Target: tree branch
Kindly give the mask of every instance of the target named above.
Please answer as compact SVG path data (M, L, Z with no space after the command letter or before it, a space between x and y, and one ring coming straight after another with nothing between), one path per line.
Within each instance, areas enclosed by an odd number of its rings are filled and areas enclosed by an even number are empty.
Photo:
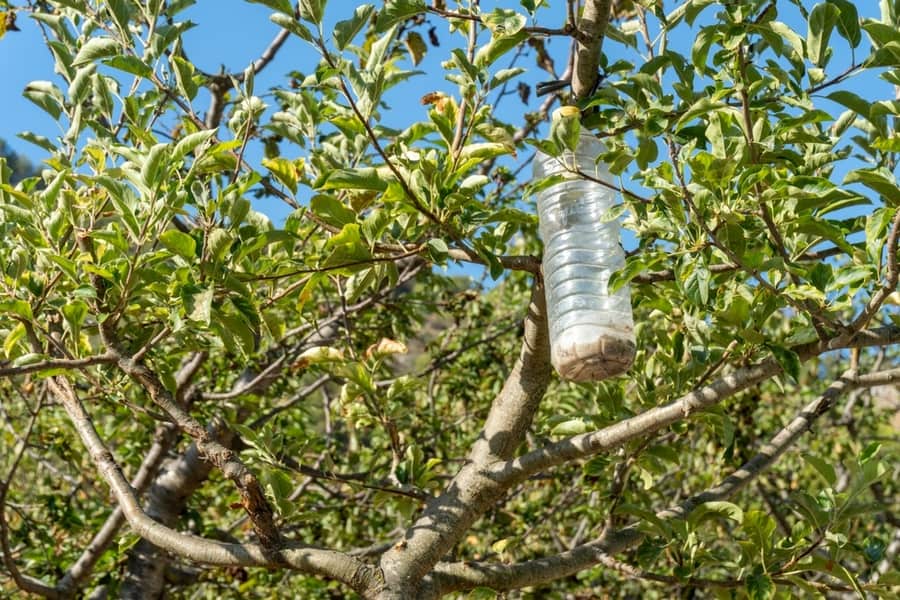
M874 294L860 314L854 320L850 327L853 332L864 328L880 308L889 295L895 291L900 277L900 267L898 267L898 243L900 243L900 210L897 210L892 221L892 225L885 244L886 252L885 282Z
M534 285L526 319L522 350L500 393L494 400L481 434L473 445L464 465L441 495L431 501L421 516L407 531L403 540L384 555L381 562L386 578L402 586L419 581L442 556L452 548L473 523L500 498L508 487L492 479L488 474L489 467L493 462L508 460L522 441L550 379L549 344L545 314L543 286L538 279Z
M77 359L65 359L61 358L43 361L36 363L15 367L0 367L0 377L8 377L27 374L52 369L78 369L101 364L109 364L115 362L115 357L111 352L98 355Z
M575 53L574 70L572 76L572 89L576 99L585 99L594 91L598 78L598 71L599 59L612 5L612 0L587 0L577 26L578 33Z
M116 507L77 559L58 582L56 588L66 594L71 594L92 571L96 563L115 538L120 528L125 522L125 516L121 505ZM162 424L156 440L144 458L131 484L135 494L139 496L144 492L170 449L178 438L178 429L170 424Z
M597 540L557 555L508 565L495 563L438 563L433 571L438 589L443 593L485 586L500 591L532 586L565 577L609 560L609 556L635 546L645 537L634 524L619 530L605 533ZM656 513L659 519L684 519L700 504L729 498L773 464L804 433L810 430L814 421L831 408L840 395L858 387L868 387L896 382L900 377L900 368L861 375L849 370L830 385L823 394L807 405L752 458L716 486L693 496L677 506Z
M96 563L108 547L115 539L117 533L126 520L121 506L117 505L79 557L57 583L57 588L68 594L72 593L92 571ZM131 483L137 497L142 496L158 472L166 456L177 440L179 432L177 427L170 423L163 423L157 429L154 442L144 458ZM190 402L196 395L187 392L191 382L207 356L206 352L195 352L185 361L175 375L176 387L176 398L180 403Z
M2 563L5 567L7 572L17 587L22 591L51 599L62 598L61 594L54 588L37 579L21 573L15 563L12 550L9 541L9 526L5 516L6 499L10 486L23 456L28 445L28 441L35 425L40 411L40 404L34 409L25 431L21 437L13 454L12 464L6 477L0 484L0 550L2 550Z
M347 584L360 593L365 592L369 567L356 559L342 553L290 542L283 545L275 555L262 545L219 542L176 531L151 519L141 508L130 485L125 479L116 461L97 433L91 419L66 378L58 376L47 380L51 391L63 406L98 470L109 485L129 524L138 535L164 550L187 559L206 565L229 566L287 567L304 573L330 578Z
M124 353L120 345L114 338L108 327L101 326L101 336L109 351L116 355L119 368L142 386L146 391L153 403L159 407L184 431L194 439L200 452L215 466L220 469L225 477L233 481L238 489L243 507L250 516L255 532L264 546L275 549L281 542L280 535L274 521L274 514L255 475L248 469L232 451L215 440L200 423L181 407L169 391L165 388L157 375L146 366L138 363Z
M711 406L737 393L780 373L783 369L775 359L767 359L758 364L740 368L722 376L708 385L694 390L669 404L652 409L599 430L571 437L493 467L492 474L499 480L515 484L540 471L568 462L584 458L622 445L631 440L648 435L666 426L686 418L694 412ZM841 336L833 340L816 342L793 348L803 361L829 350L891 344L900 340L900 327L885 327L862 332L853 336Z

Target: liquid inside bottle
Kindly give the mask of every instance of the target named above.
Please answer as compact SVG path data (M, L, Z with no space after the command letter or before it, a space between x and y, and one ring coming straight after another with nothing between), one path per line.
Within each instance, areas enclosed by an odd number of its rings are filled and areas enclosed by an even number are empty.
M562 378L574 381L598 381L626 371L634 359L635 341L629 286L623 286L613 293L608 290L609 277L624 266L624 252L619 243L619 224L615 221L603 222L603 217L615 203L615 191L577 175L573 171L581 171L596 179L612 183L612 178L605 166L595 160L605 149L600 140L583 131L575 152L566 152L557 159L538 152L534 162L534 178L560 174L571 178L544 189L538 194L539 232L544 244L543 263L552 364Z

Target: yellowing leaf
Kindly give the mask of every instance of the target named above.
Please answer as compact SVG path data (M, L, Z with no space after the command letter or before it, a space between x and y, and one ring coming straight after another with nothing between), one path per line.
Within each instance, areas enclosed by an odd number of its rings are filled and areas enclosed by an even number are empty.
M377 357L375 358L396 354L406 354L408 350L407 346L400 342L387 338L383 338L378 342L370 346L365 353L366 358Z

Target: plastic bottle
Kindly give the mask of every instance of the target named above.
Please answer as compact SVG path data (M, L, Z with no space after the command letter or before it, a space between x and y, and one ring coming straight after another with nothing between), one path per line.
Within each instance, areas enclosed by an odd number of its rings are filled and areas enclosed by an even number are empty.
M580 382L601 380L626 371L633 361L636 347L629 286L625 285L612 294L607 290L610 275L624 266L624 252L619 243L619 225L615 220L604 223L602 219L615 202L615 192L597 183L577 176L571 170L576 169L597 179L612 182L608 169L595 159L606 149L596 137L582 131L575 153L567 151L557 159L539 152L534 160L534 178L560 174L571 178L542 190L538 195L539 231L544 244L543 263L552 364L563 379Z

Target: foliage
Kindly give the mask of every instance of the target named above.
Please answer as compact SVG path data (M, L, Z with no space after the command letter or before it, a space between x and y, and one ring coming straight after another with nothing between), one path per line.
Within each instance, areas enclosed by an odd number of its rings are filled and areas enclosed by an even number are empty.
M536 317L521 325L540 266L533 193L539 186L524 169L536 147L556 155L579 133L570 107L542 130L551 106L569 92L531 100L528 60L553 72L545 38L569 38L578 27L558 3L525 1L480 14L477 4L392 0L374 5L259 0L282 31L268 50L276 54L288 35L319 57L316 66L266 91L255 87L269 53L240 73L212 74L191 62L183 13L193 2L50 0L11 8L45 31L58 78L29 83L23 94L62 126L58 138L21 135L48 153L40 173L18 181L0 157L0 398L4 427L0 435L0 528L8 596L19 587L53 598L104 585L109 593L151 597L165 584L174 597L343 597L348 591L385 599L392 583L385 556L436 585L401 589L485 597L524 587L523 597L671 597L699 590L709 597L773 598L840 590L887 597L896 592L897 463L896 387L897 361L900 100L863 93L855 82L900 84L900 2L882 0L875 16L844 0L619 2L604 43L604 85L575 100L583 127L601 136L622 202L629 259L612 284L632 286L639 354L627 375L591 385L544 380L513 451L544 466L496 487L456 489L467 467L519 469L512 455L478 459L478 442L528 377L513 366ZM84 445L91 424L154 518L171 528L222 542L265 542L274 522L277 543L350 552L377 573L364 581L342 579L313 561L207 566L173 541L168 555L142 544L133 517L84 574L71 571L112 511L106 455ZM422 509L472 491L460 532L436 534L449 553L400 561L429 523ZM389 127L389 99L424 77L415 66L439 52L449 88L425 96L422 112ZM590 560L562 553L569 570L551 571L528 561L574 549L588 549ZM515 86L532 112L497 107ZM485 278L447 274L458 263L484 266ZM291 208L284 220L267 217L261 199ZM485 580L465 565L500 569ZM534 577L515 579L518 563L534 569ZM93 421L76 419L80 403Z

